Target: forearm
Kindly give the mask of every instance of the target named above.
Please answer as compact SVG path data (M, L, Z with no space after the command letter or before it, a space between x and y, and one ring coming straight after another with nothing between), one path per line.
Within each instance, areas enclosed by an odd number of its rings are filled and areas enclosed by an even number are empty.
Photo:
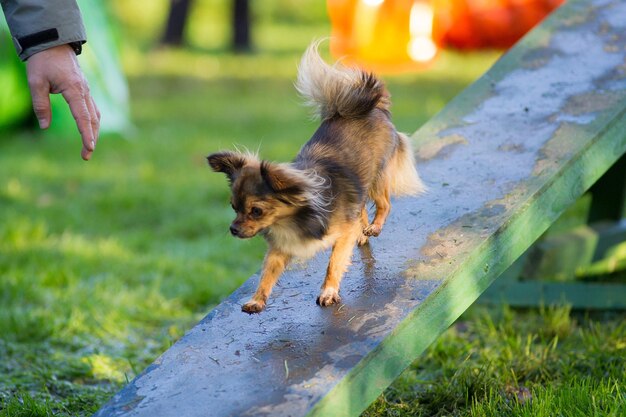
M80 11L75 0L0 0L17 51L21 59L25 60L37 52L56 46L66 44L80 45L86 41L86 35Z

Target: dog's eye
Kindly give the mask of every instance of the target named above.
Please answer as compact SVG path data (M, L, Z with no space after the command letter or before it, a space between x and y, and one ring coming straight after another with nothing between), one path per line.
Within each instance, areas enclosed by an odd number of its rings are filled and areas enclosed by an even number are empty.
M258 218L262 216L263 212L263 211L261 208L257 207L252 207L250 211L251 216L254 218Z

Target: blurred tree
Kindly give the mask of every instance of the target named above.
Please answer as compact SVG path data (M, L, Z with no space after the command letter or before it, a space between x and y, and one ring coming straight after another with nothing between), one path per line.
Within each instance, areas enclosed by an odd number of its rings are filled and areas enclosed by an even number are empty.
M170 0L170 9L165 31L161 40L161 44L166 45L181 46L184 42L184 32L188 17L191 4L191 0Z

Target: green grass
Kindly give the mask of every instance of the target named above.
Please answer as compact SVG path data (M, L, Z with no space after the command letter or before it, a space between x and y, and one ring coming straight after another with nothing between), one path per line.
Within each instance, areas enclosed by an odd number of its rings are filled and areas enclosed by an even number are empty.
M474 307L467 312L443 335L369 407L363 416L517 416L540 417L563 416L626 416L626 323L623 315L607 314L593 318L571 312L568 307L552 308L529 311L516 311L505 308L488 310L484 308Z
M298 57L312 38L327 35L328 29L318 11L304 18L297 2L273 2L279 20L270 24L267 9L258 11L257 52L250 56L226 53L224 31L208 43L204 27L195 21L191 38L192 47L182 51L150 49L165 8L161 3L119 1L113 2L130 40L123 45L123 63L129 76L134 131L122 137L102 137L92 161L83 163L76 132L44 134L34 131L0 132L0 416L89 416L129 380L134 377L259 267L264 251L263 242L232 240L227 231L232 216L225 179L207 169L204 158L209 152L238 145L254 149L272 160L289 160L317 127L292 88ZM554 414L555 407L578 407L588 415L610 409L619 415L618 403L624 401L624 356L626 341L622 316L606 320L574 320L568 310L521 313L506 310L502 313L471 312L450 330L367 411L366 415L535 415ZM396 126L412 133L490 65L497 54L482 53L469 55L444 54L431 71L388 79ZM207 3L224 14L224 0ZM532 399L515 403L516 392ZM201 7L200 16L210 15Z

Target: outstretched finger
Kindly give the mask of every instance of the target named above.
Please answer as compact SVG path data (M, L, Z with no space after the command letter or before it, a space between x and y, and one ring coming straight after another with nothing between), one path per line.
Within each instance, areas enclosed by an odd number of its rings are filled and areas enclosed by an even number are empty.
M94 151L99 138L100 122L100 113L92 97L88 96L86 101L87 101L88 110L90 114L91 120L91 126L92 132L94 139L93 149Z
M83 148L81 155L84 160L89 160L94 149L95 145L95 139L92 128L92 119L90 114L88 105L89 99L88 93L83 92L82 88L72 88L62 91L62 94L69 106L74 119L75 119L83 144Z

